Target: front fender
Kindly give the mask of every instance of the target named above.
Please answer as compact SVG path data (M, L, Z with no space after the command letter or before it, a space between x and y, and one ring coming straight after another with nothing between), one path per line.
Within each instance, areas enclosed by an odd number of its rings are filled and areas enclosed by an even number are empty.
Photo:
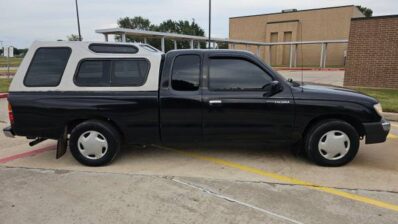
M360 135L363 135L363 127L362 123L369 122L373 122L380 121L381 117L376 114L373 109L368 106L363 105L359 103L343 101L321 100L311 100L295 99L296 109L294 129L295 131L294 136L297 138L301 138L305 132L308 126L312 124L321 120L328 119L341 119L353 125L358 131Z

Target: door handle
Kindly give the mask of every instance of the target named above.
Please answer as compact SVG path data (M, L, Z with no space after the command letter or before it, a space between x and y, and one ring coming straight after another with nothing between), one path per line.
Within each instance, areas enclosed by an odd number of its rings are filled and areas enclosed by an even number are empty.
M210 106L214 105L218 105L223 103L222 102L221 100L210 100L209 103Z

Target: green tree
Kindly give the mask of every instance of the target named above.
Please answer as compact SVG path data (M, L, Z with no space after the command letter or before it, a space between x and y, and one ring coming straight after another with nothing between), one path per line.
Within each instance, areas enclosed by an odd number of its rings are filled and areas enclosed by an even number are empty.
M191 22L186 20L174 21L169 19L169 20L164 21L158 25L153 24L147 19L140 16L131 18L127 17L121 18L117 21L119 27L122 28L137 29L150 31L165 32L182 34L200 36L204 36L204 31L193 19ZM155 47L159 49L161 44L159 38L153 39L147 39L148 43ZM177 48L188 48L190 45L189 41L177 41ZM166 39L165 45L166 51L174 48L174 44L172 40ZM135 37L127 37L126 40L130 42L143 42L144 40L143 38ZM120 36L116 36L116 40L120 40ZM205 43L201 43L201 47L205 47Z
M70 34L72 35L67 36L68 41L79 41L79 36L75 34ZM82 39L83 41L83 38Z
M24 56L28 50L27 48L22 49L14 48L14 55L17 56Z
M365 16L366 17L372 17L373 11L372 9L366 7L358 6L358 8Z
M148 31L154 31L156 28L156 26L151 24L150 20L147 19L140 16L137 16L132 18L126 17L118 19L117 23L120 28L136 29ZM128 37L127 36L126 41L131 42L144 42L144 38L134 37ZM118 41L122 40L120 36L117 36L114 38Z
M159 24L156 31L173 33L189 35L198 36L204 36L204 30L193 20L190 22L186 20L184 20L174 21L169 19ZM191 41L188 40L184 41L178 41L177 43L177 47L180 48L189 48L190 46L190 42ZM174 49L174 44L172 40L166 40L165 47L166 47L166 51L172 49ZM201 43L201 48L205 48L205 43ZM194 42L195 46L198 44Z
M117 24L118 22L119 27L134 29L145 30L151 30L153 26L149 20L140 16L137 16L132 18L126 17L118 19Z

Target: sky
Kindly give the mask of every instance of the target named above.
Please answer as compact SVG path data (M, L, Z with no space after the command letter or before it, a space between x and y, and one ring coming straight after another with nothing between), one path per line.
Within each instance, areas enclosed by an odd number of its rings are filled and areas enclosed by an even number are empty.
M53 40L64 39L71 34L77 34L77 27L75 5L75 0L0 0L1 9L0 16L0 39L4 46L11 45L18 48L29 47L34 40ZM103 40L103 36L95 33L95 29L106 28L113 28L117 26L117 19L123 17L142 16L149 19L152 23L157 24L167 19L180 20L195 20L203 29L208 30L208 0L78 0L81 28L84 40ZM229 17L278 12L284 9L295 8L299 10L306 9L347 5L360 5L373 9L373 16L398 14L398 0L365 0L361 1L351 0L277 0L212 0L212 37L228 38L228 21Z

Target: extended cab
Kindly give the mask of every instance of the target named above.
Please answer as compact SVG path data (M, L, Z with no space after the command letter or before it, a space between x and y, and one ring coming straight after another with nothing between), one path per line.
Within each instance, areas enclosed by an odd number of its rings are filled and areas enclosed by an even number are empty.
M175 50L164 54L151 46L142 44L74 42L35 42L29 50L11 84L8 99L11 125L3 130L7 136L25 136L30 139L35 139L32 144L48 139L58 139L58 156L62 155L68 145L73 156L82 163L88 165L104 165L115 157L123 143L142 144L211 142L246 143L262 143L266 142L295 144L305 152L309 159L320 165L339 166L347 163L355 157L359 147L360 139L365 138L365 144L385 142L391 125L382 118L381 106L375 99L354 91L340 88L303 85L285 79L250 52L230 50Z

